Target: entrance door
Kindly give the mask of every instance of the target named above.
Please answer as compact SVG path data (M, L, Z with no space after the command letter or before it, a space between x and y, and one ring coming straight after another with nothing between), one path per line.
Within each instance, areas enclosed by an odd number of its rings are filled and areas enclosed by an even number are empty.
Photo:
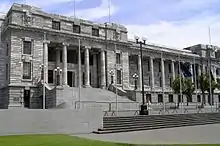
M24 90L24 106L25 108L29 108L30 106L30 90Z
M68 85L71 87L73 87L73 72L69 71L68 71L67 75L68 81Z

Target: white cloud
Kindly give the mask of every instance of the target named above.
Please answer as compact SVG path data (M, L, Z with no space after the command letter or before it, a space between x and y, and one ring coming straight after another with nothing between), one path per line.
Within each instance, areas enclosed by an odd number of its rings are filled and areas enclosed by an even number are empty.
M100 5L100 6L92 8L86 9L77 10L76 13L76 17L84 19L92 20L99 19L105 17L109 15L109 5L108 0L102 0L102 1ZM113 4L111 2L111 7L110 11L111 15L115 14L118 10L119 8ZM65 14L68 16L73 16L73 12L69 12L71 13Z
M187 20L182 21L170 22L166 22L166 21L155 24L145 25L127 25L130 40L131 38L132 40L134 35L144 36L148 38L148 41L153 43L176 47L176 48L182 48L201 43L202 44L208 44L209 42L209 35L208 31L209 25L211 28L211 32L212 44L220 46L220 15L216 15L208 16L201 15Z

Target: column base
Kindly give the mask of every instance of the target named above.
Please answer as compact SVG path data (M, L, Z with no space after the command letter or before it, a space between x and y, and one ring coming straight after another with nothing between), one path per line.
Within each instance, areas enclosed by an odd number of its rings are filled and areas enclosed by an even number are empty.
M82 87L87 88L91 88L91 85L85 85Z
M100 85L101 90L102 89L106 89L106 86L104 85Z

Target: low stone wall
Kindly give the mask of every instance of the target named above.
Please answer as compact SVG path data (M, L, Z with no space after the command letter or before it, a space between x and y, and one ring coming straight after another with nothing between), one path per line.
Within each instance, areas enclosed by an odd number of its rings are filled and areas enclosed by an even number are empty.
M93 109L78 110L68 109L47 110L43 110L39 109L40 110L17 109L18 108L14 109L0 110L0 135L4 135L37 134L72 134L89 133L102 127L102 122L103 112Z

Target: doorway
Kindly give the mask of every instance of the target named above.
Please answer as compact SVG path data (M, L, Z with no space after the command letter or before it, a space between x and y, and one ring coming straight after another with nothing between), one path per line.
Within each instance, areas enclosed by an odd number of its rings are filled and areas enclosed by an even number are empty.
M73 72L69 71L68 70L67 77L68 75L67 79L68 77L68 85L71 87L73 87Z
M26 108L30 108L30 90L24 90L24 107Z

